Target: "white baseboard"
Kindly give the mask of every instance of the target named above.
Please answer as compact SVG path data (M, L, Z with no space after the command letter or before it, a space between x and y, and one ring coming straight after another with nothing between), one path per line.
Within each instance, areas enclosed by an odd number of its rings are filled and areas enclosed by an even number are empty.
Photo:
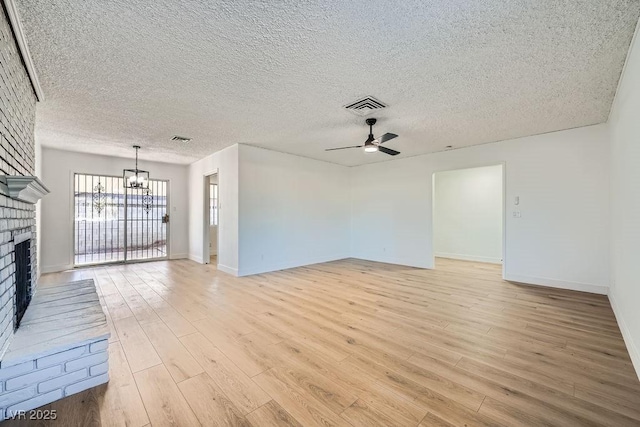
M188 254L187 257L189 259L193 261L201 264L203 263L203 259L201 256L197 256L192 254Z
M445 258L452 259L470 261L487 263L498 264L502 264L502 258L496 258L479 256L459 254L436 252L435 257Z
M73 265L67 264L63 264L61 265L45 266L41 266L40 269L40 274L52 273L64 271L73 269L74 267Z
M505 274L505 280L519 283L536 285L554 288L587 292L597 294L607 295L609 290L608 286L587 284L577 282L563 281L554 279L515 275L509 274Z
M626 346L637 375L640 380L640 353L634 342L630 331L620 311L620 309L612 292L608 292L608 297Z
M245 276L264 273L309 265L333 261L349 258L349 255L345 254L339 254L337 255L323 256L304 259L271 264L267 265L239 269L238 274L240 276Z
M220 264L218 264L217 267L218 270L234 276L237 277L239 276L238 271L239 270Z
M238 270L218 263L217 268L218 270L234 276L238 277ZM203 259L201 256L197 256L192 254L189 254L185 257L191 260L200 264L204 264Z
M171 254L169 258L170 260L183 259L188 258L188 254L184 253L179 253L181 254Z
M428 269L434 269L434 265L431 262L433 258L426 259L415 262L409 261L402 259L396 259L388 257L382 256L362 254L351 255L350 259L351 258L358 259L368 261L391 264L409 267Z

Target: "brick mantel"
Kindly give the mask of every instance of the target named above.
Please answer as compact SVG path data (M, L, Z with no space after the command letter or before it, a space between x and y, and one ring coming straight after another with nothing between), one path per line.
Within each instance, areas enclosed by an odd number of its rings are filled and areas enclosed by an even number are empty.
M44 196L50 192L36 176L30 176L8 175L9 176L0 177L0 192L11 198L24 202L34 204Z

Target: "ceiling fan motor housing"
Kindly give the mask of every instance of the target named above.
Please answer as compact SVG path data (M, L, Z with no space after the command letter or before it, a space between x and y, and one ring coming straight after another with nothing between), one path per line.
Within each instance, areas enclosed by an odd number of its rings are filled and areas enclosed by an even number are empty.
M368 118L365 120L366 124L370 127L370 132L368 138L365 142L365 147L374 145L375 138L373 135L372 127L377 121L377 119L373 118Z

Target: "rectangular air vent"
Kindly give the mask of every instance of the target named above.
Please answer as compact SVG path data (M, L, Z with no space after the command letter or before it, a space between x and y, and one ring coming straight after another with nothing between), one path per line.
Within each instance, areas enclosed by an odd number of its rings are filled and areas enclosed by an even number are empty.
M372 96L368 96L351 103L344 106L344 108L361 116L365 116L377 110L383 109L387 107L387 105Z
M191 138L184 137L175 135L175 136L172 137L171 140L174 141L186 143L191 141Z

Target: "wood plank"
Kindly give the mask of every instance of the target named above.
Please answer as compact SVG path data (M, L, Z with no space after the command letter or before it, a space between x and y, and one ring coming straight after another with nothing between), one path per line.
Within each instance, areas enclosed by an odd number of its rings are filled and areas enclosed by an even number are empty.
M197 333L180 338L181 341L198 362L240 411L243 415L251 412L272 399L238 367L201 334Z
M455 425L450 423L431 413L427 413L427 414L418 426L419 427L455 427Z
M141 324L142 328L157 352L160 358L176 383L180 382L204 372L203 368L199 365L179 340L161 320L157 322L145 323Z
M179 337L197 332L197 331L193 325L168 304L163 304L162 307L153 308L159 317L171 330L175 336Z
M365 401L359 399L339 415L354 426L371 427L403 426L415 426L415 422L402 419L394 419L384 412L378 411L373 407L367 404Z
M135 380L141 395L152 425L156 427L161 426L200 426L198 420L165 367L161 365L158 365L138 372L134 374Z
M247 420L251 422L252 425L256 427L302 427L302 425L286 411L275 401L271 400L246 416Z
M234 338L233 332L228 331L218 323L209 318L205 318L192 322L196 329L228 357L250 377L252 377L270 368L270 365L264 360L256 356L240 342Z
M104 394L106 385L103 385L72 395L64 399L52 402L49 409L56 412L56 419L51 421L51 425L98 427L101 427L101 398Z
M186 400L203 426L214 426L218 427L229 426L243 426L245 427L250 425L245 419L241 413L226 396L223 392L209 376L208 374L204 373L186 380L178 384L178 386Z
M307 392L280 380L277 375L274 375L272 369L262 373L254 378L257 384L271 396L282 407L302 424L306 426L348 426L349 423L338 417L339 416L326 407Z
M101 405L101 421L103 426L115 426L125 425L133 427L140 427L150 423L144 406L132 373L126 359L124 351L120 343L109 343L109 381L105 387L105 391Z
M135 317L128 317L123 319L116 319L114 323L128 362L132 372L136 372L163 363Z

